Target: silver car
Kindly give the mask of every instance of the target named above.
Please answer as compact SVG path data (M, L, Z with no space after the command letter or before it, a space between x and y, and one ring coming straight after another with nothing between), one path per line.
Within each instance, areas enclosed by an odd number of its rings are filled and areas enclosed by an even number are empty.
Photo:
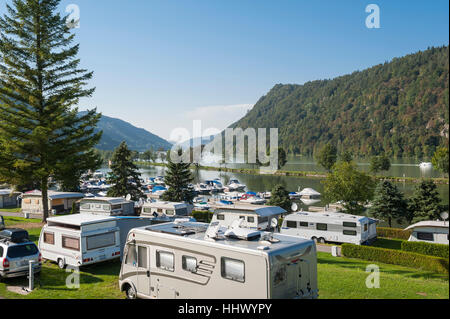
M41 255L37 246L33 242L29 241L27 232L22 230L12 230L8 229L0 232L0 279L7 278L26 276L29 274L29 261L35 261L34 273L40 272L42 263L41 262ZM26 232L26 237L22 237L16 236L19 231Z

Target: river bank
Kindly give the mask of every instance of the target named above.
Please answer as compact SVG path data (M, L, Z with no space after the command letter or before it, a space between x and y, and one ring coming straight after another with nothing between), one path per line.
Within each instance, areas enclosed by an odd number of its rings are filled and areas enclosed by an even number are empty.
M305 177L319 179L325 179L327 175L322 172L304 171L295 171L279 170L273 173L261 173L259 169L249 168L235 168L223 167L205 166L201 166L191 165L191 169L198 169L202 170L224 172L244 174L255 175L287 176L298 177ZM409 177L397 177L393 176L371 175L369 174L371 177L379 179L385 179L389 180L393 182L404 183L419 183L423 178ZM150 167L152 166L165 167L168 165L164 163L142 162L140 161L135 163L137 165L141 167ZM432 177L428 179L430 179L436 184L449 184L449 178L442 178Z

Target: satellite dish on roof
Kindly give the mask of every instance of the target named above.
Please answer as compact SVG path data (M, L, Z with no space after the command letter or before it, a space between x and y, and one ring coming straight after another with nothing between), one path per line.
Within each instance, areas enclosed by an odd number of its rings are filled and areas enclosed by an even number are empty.
M129 194L126 195L126 199L128 202L131 198L131 195Z
M298 205L295 203L294 202L291 206L291 210L294 212L298 210Z
M448 219L449 215L448 212L442 212L440 215L440 216L444 221Z

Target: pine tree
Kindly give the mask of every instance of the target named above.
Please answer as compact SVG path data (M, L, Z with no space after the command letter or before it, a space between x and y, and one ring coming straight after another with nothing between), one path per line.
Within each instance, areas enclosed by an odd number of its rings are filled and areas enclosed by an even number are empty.
M409 199L408 208L413 215L413 222L417 222L427 220L435 220L440 219L440 215L444 209L441 205L441 200L438 193L436 184L435 184L430 180L422 180L420 184L416 185L414 192L411 198Z
M370 163L370 171L374 173L376 173L380 171L387 171L389 170L391 165L390 160L385 154L381 154L383 155L372 157Z
M107 195L113 197L122 197L130 194L133 200L139 200L143 195L141 188L142 187L140 179L141 175L137 166L133 162L133 157L134 153L128 149L126 142L122 142L115 150L111 162L111 172L108 177L108 183L112 184L111 188L108 191Z
M445 147L441 147L439 148L438 148L433 156L432 161L433 166L445 174L449 174L449 149Z
M193 179L190 169L190 163L181 161L179 162L173 162L169 152L167 157L168 161L167 169L168 169L164 179L166 185L170 188L162 194L162 199L167 201L192 203L192 201L195 196L194 191L189 186ZM179 156L181 157L182 151L181 149L177 150Z
M289 196L289 192L287 191L283 185L279 184L274 187L271 191L271 197L269 201L268 200L268 205L277 206L281 207L287 211L291 211L291 207L292 203Z
M375 195L370 208L369 213L376 218L386 220L388 220L389 227L392 227L392 220L395 219L400 220L406 217L407 209L407 203L402 194L395 185L393 185L390 181L385 180L380 182L377 186L375 190Z
M21 185L38 183L42 192L43 208L43 220L46 221L48 214L48 181L50 177L66 181L72 173L72 178L77 181L77 174L88 167L96 169L101 159L91 150L99 141L101 134L93 132L100 117L93 109L82 116L78 116L78 110L74 106L78 104L80 98L90 97L95 89L83 89L94 73L78 68L80 60L76 58L80 45L71 45L74 39L64 18L57 13L59 0L13 0L13 6L7 5L7 12L0 20L0 133L3 137L0 147L0 176L10 184Z

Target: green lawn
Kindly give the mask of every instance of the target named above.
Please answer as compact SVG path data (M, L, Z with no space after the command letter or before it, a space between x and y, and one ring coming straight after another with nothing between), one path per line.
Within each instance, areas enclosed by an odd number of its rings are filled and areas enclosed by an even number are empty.
M4 208L0 209L0 214L1 212L16 213L20 213L21 209L20 207L16 208Z
M318 274L319 298L326 299L417 299L431 298L449 299L449 285L448 276L418 270L399 266L365 261L357 259L343 258L332 257L330 254L318 252ZM371 264L377 264L380 268L380 288L367 288L365 284L366 279L369 274L365 272L366 267Z
M319 298L324 299L413 299L436 298L449 299L449 285L448 276L422 271L415 269L392 265L376 263L380 268L380 288L367 288L365 284L366 279L369 274L365 272L367 265L375 263L356 259L331 257L331 254L318 252L318 274ZM82 268L80 274L80 289L70 289L66 287L66 279L69 274L58 268L56 264L46 261L44 265L35 290L31 294L24 296L7 291L6 287L10 285L27 285L27 278L7 279L0 282L0 297L8 298L65 299L69 298L84 299L124 298L124 294L118 290L118 276L120 269L120 263L116 261L101 263ZM32 228L28 229L31 240L37 242L40 232L40 228ZM12 222L24 223L14 217L7 217L6 221L10 226ZM39 221L26 220L31 223L39 223ZM388 244L383 241L379 244Z

